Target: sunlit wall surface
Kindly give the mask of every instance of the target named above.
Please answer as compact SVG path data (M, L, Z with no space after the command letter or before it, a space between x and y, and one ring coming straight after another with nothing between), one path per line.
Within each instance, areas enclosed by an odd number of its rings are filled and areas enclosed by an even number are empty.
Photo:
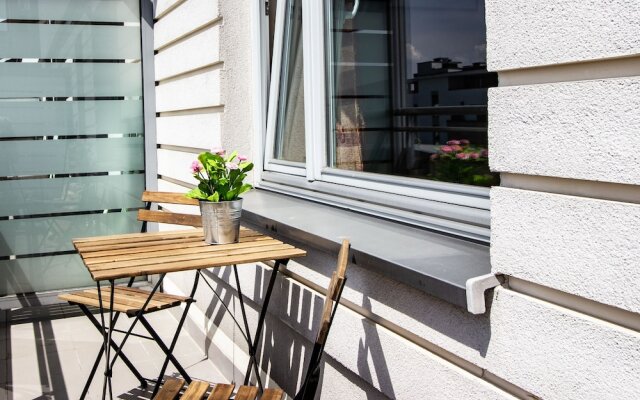
M71 238L140 231L134 210L142 205L139 199L144 186L144 148L140 24L139 0L0 0L0 295L34 292L90 285L92 281L73 249Z

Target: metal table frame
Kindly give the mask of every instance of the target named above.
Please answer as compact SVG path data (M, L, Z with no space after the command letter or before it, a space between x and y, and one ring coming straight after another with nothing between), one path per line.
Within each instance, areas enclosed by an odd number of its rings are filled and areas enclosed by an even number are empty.
M115 325L121 312L113 312L114 295L110 296L108 318L108 327L105 318L105 311L103 306L100 280L96 281L100 314L100 324L85 306L80 305L81 309L97 329L101 331L104 340L93 367L85 385L81 398L84 399L104 354L106 358L102 394L104 400L108 389L110 399L113 395L111 380L113 367L119 356L140 382L142 387L146 387L148 381L155 383L152 399L157 393L170 360L186 381L190 384L191 378L173 355L177 340L183 326L198 285L200 276L230 315L242 334L248 346L249 359L243 384L248 385L253 370L255 374L259 389L262 394L263 386L260 376L256 354L277 274L282 265L287 265L289 259L276 260L269 281L253 339L250 330L236 263L232 265L234 273L244 327L240 325L227 305L206 278L201 269L196 269L193 286L175 333L169 346L165 344L144 316L144 311L154 295L159 289L167 273L162 273L150 293L145 303L136 314L121 343L117 345L113 340L111 332L116 331ZM130 336L137 336L131 332L139 320L142 324L166 355L164 363L156 380L144 378L126 356L123 351L123 347ZM114 293L115 279L108 279L112 295ZM132 285L134 277L129 280L128 286ZM111 352L112 347L115 353L111 359Z

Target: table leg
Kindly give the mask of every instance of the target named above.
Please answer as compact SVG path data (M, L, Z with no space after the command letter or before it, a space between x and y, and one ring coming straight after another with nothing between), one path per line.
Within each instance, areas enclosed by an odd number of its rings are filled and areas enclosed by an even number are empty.
M256 330L255 337L252 343L249 335L249 350L250 358L245 376L244 384L247 385L250 378L252 368L254 370L260 391L262 392L263 388L259 372L258 363L256 357L256 350L260 340L271 296L278 272L281 265L286 265L289 260L277 260L274 265L260 313ZM246 315L244 315L244 308L241 300L241 310L246 322ZM237 281L239 290L239 281ZM239 292L240 299L241 298L240 291Z

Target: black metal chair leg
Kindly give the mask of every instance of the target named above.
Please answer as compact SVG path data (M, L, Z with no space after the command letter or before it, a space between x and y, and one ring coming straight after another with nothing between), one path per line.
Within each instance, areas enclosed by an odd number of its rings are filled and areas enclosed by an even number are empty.
M167 356L171 362L186 381L189 383L191 382L191 378L178 361L175 357L169 350L162 340L161 338L145 318L141 316L140 321L161 349Z
M120 357L124 363L134 375L138 380L143 388L147 386L147 381L140 373L135 367L131 361L126 357L124 353L120 353ZM96 329L102 333L101 327L99 323L93 315L85 305L80 304L78 305L85 315L92 323ZM94 365L94 369L91 374L86 386L89 386L101 357L104 351L103 347ZM119 346L112 339L111 344L112 348L116 351L119 351ZM118 317L118 314L114 319L114 325Z
M169 354L173 353L175 346L183 325L186 319L190 305L195 301L193 300L197 288L200 276L200 271L196 271L194 282L188 301L186 302L185 309L183 312L177 328L168 350ZM167 356L159 373L159 375L151 397L153 399L157 393L161 385L162 377L163 377L169 362L170 361L169 356ZM191 383L191 378L187 375L183 375L187 383ZM141 322L144 324L148 321L145 320Z

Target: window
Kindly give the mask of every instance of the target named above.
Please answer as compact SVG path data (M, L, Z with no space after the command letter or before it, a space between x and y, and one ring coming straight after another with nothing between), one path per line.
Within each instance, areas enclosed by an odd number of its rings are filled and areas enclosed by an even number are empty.
M489 172L487 144L487 88L497 85L497 75L486 70L486 38L484 0L335 0L324 2L305 0L280 0L277 7L263 183L318 199L328 196L344 199L346 203L357 201L363 210L385 215L403 215L404 221L481 240L488 238L488 187L498 183L498 176Z

